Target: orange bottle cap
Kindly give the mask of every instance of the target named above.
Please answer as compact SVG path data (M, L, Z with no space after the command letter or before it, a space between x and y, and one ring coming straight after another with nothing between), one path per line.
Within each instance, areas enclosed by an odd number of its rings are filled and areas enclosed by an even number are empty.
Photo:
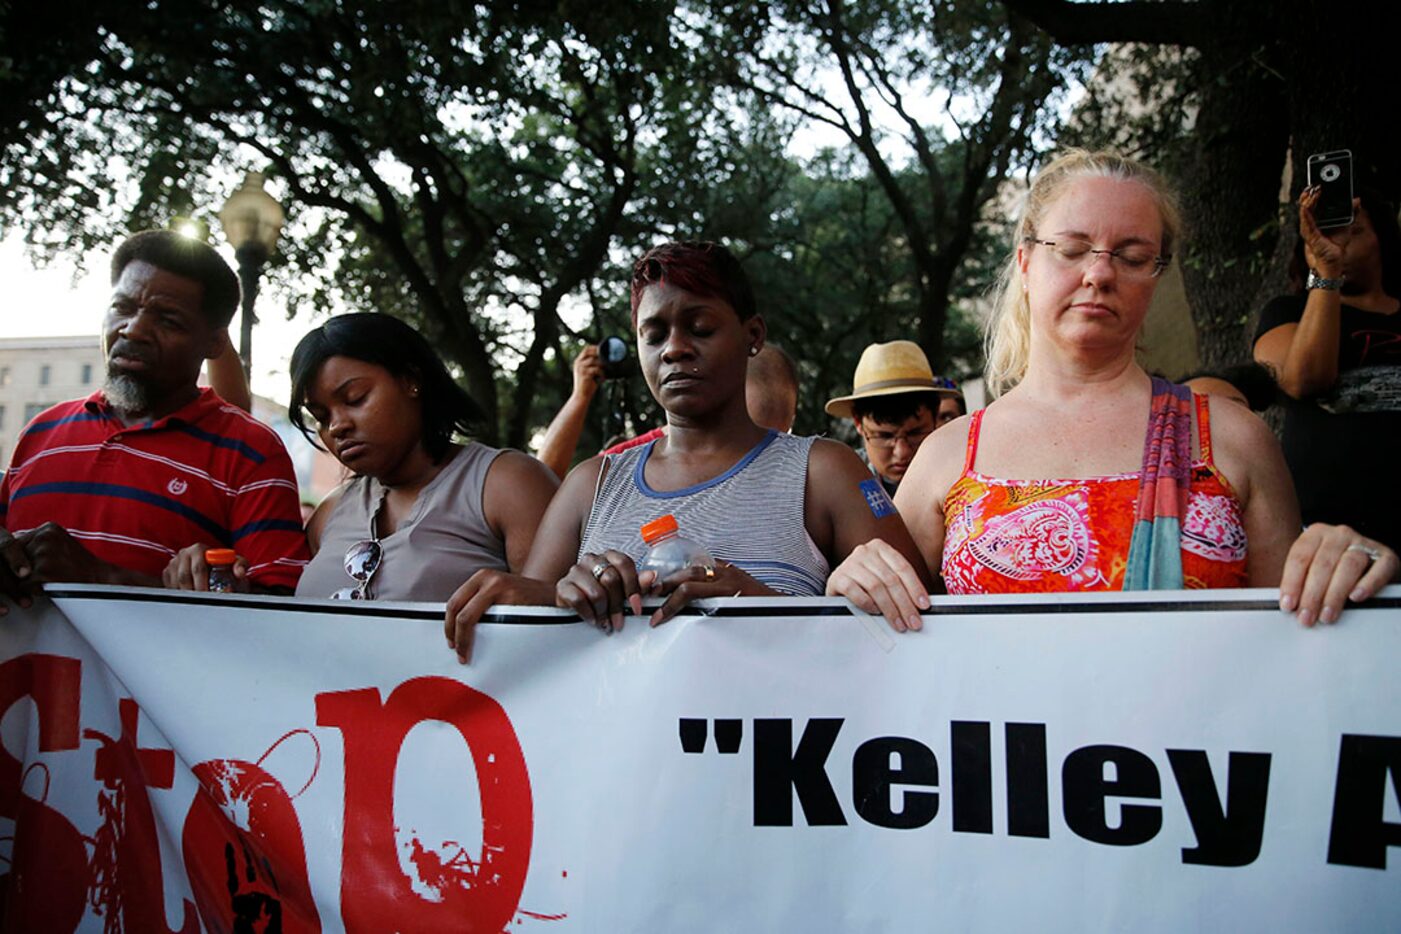
M676 532L678 528L677 522L672 514L667 514L641 526L640 532L644 542L650 545L663 536Z
M213 565L232 565L235 561L237 557L236 551L231 549L207 549L205 553L205 559L208 564Z

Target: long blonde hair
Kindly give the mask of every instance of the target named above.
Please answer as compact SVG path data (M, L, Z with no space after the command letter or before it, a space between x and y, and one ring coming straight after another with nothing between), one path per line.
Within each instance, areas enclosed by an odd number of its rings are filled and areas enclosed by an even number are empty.
M1016 385L1025 376L1030 354L1030 311L1016 250L1028 236L1035 236L1039 224L1048 209L1069 183L1084 177L1100 177L1141 183L1154 195L1163 223L1161 255L1169 258L1182 232L1182 219L1176 197L1168 183L1154 170L1143 164L1113 152L1070 149L1058 156L1041 170L1028 193L1022 214L1014 230L1011 253L997 282L990 294L993 310L985 331L985 385L994 398Z

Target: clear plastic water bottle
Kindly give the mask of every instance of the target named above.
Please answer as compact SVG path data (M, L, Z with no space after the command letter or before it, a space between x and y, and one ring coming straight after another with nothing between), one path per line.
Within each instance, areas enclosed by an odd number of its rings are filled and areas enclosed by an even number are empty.
M702 546L680 535L678 531L678 524L673 514L667 514L641 526L641 536L650 548L638 568L639 573L651 570L657 574L655 581L661 581L681 570L692 567L715 568L715 560Z
M209 570L208 575L208 591L213 592L233 592L235 588L235 579L233 570L237 555L233 549L207 549L205 553L205 560Z

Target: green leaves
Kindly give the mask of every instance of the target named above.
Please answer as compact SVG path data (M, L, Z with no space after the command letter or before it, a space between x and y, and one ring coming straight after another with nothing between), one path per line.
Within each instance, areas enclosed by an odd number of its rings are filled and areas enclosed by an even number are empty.
M268 170L291 219L268 275L294 311L383 310L413 321L436 342L506 440L522 444L568 390L569 370L557 359L580 334L627 330L627 274L632 256L664 237L726 239L747 260L777 339L800 357L809 380L800 427L819 431L827 423L815 407L846 380L864 342L914 335L959 375L979 362L968 310L993 271L998 231L982 219L1003 178L1033 158L1065 62L995 3L793 0L760 5L678 0L612 4L573 0L495 4L440 0L156 0L139 6L95 0L63 17L29 21L0 17L0 89L14 91L0 147L0 224L22 224L37 249L75 251L110 244L129 228L162 225L172 213L211 215L243 169ZM645 398L629 403L638 418L652 417Z

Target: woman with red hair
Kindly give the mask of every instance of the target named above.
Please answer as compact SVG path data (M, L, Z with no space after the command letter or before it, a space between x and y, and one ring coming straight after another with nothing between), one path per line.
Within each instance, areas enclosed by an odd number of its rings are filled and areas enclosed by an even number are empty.
M723 245L705 242L665 243L648 251L634 266L631 297L637 352L649 389L667 414L668 433L646 445L584 461L568 475L542 521L522 575L480 571L459 589L447 606L446 636L464 662L469 654L475 621L494 603L554 603L609 632L619 629L628 613L639 615L644 593L668 597L649 619L656 626L696 598L740 595L822 595L829 571L862 543L878 537L918 567L918 551L888 498L850 448L832 440L796 437L760 427L749 416L745 395L747 362L762 349L767 331L740 263ZM703 546L716 560L714 568L690 567L661 580L636 568L646 550L639 526L668 513L675 516L684 535Z

